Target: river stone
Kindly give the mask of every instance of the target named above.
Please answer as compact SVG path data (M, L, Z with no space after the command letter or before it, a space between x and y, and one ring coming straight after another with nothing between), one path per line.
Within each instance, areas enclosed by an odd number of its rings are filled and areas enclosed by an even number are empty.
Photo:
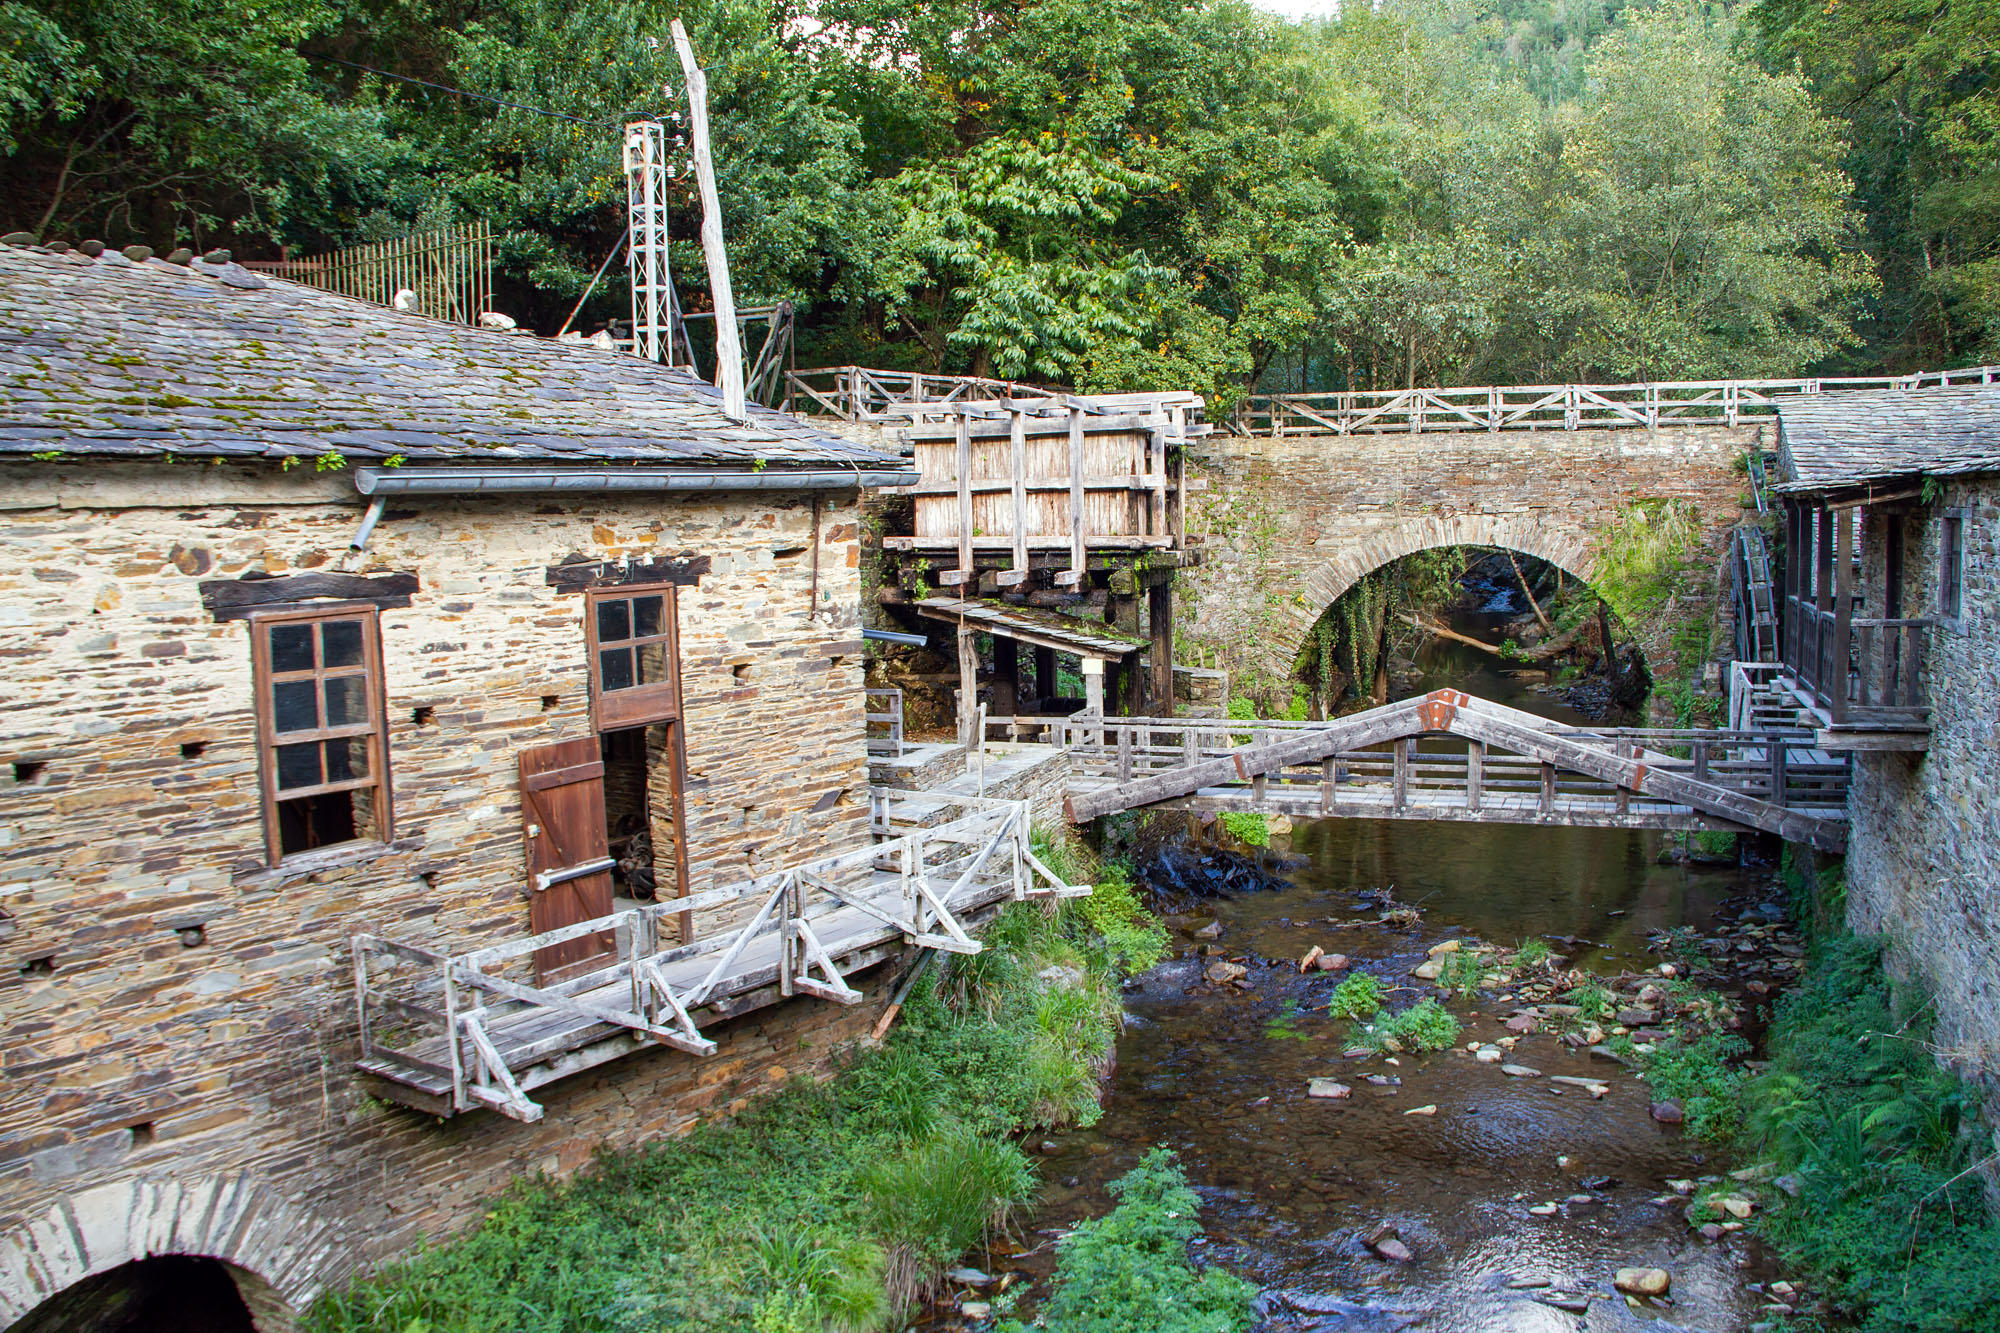
M1419 965L1412 971L1412 975L1417 979L1426 981L1435 980L1441 975L1443 964L1434 958Z
M1345 1099L1351 1096L1351 1087L1331 1078L1314 1078L1309 1081L1308 1095L1313 1098L1336 1099Z
M1191 933L1197 938L1211 940L1220 938L1223 933L1223 926L1218 920L1211 920L1196 929Z
M1631 1267L1619 1269L1614 1276L1613 1285L1620 1293L1645 1297L1662 1297L1670 1290L1671 1277L1665 1270L1654 1268Z
M1336 954L1321 955L1316 961L1317 968L1321 971L1338 971L1346 969L1349 965L1349 959L1345 954Z
M1428 1117L1436 1115L1437 1109L1436 1104L1429 1104L1405 1110L1402 1115L1409 1116L1418 1116Z
M1749 1199L1739 1196L1728 1196L1717 1201L1722 1210L1730 1216L1739 1219L1747 1219L1753 1211L1754 1205Z
M1400 1263L1414 1263L1415 1256L1401 1240L1394 1237L1390 1237L1383 1240L1373 1247L1376 1254L1383 1259Z
M948 1281L958 1285L973 1287L985 1287L994 1281L993 1277L979 1269L967 1266L950 1269L945 1275Z
M1684 1122L1685 1114L1680 1105L1673 1101L1660 1101L1652 1103L1650 1110L1652 1118L1657 1122L1664 1124L1679 1124Z
M1625 1008L1618 1011L1615 1017L1618 1024L1631 1028L1647 1026L1657 1021L1658 1015L1648 1008Z
M1431 957L1436 957L1444 954L1457 952L1463 947L1462 941L1456 938L1452 938L1443 941L1429 948L1428 953Z
M991 1313L992 1308L989 1302L978 1300L967 1300L960 1303L959 1309L961 1314L972 1319L983 1319L988 1317Z
M1533 1014L1521 1014L1506 1020L1505 1027L1511 1032L1524 1035L1534 1032L1538 1026L1538 1019Z
M1528 1211L1532 1216L1542 1217L1555 1216L1559 1210L1558 1205L1552 1202L1546 1202L1530 1206Z
M1504 1060L1504 1052L1497 1046L1489 1045L1480 1046L1475 1052L1475 1058L1482 1063L1499 1063Z
M1247 969L1240 965L1225 961L1218 961L1210 964L1204 974L1211 983L1223 984L1241 979L1247 975Z
M1523 1077L1528 1078L1541 1077L1542 1071L1532 1067L1516 1064L1503 1064L1500 1071L1504 1074L1513 1077Z

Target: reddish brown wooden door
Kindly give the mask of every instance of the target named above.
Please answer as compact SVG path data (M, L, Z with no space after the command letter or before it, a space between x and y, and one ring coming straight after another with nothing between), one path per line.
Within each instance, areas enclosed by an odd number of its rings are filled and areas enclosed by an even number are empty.
M520 753L521 794L532 931L537 934L610 914L613 906L613 884L608 853L603 764L599 740L593 736ZM611 933L599 932L536 951L537 977L545 983L580 974L613 950ZM579 869L601 863L601 868L578 874Z

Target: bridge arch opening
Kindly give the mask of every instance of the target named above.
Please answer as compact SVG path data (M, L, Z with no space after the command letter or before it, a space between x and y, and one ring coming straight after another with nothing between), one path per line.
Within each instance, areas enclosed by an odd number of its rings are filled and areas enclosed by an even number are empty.
M167 1253L128 1261L80 1280L39 1304L9 1329L9 1333L260 1333L243 1288L261 1288L261 1280L227 1262L206 1256Z
M1291 711L1319 719L1448 687L1531 707L1532 695L1543 695L1587 717L1609 719L1642 709L1652 681L1637 637L1573 564L1502 545L1441 543L1413 549L1356 574L1330 598L1302 636L1290 663Z

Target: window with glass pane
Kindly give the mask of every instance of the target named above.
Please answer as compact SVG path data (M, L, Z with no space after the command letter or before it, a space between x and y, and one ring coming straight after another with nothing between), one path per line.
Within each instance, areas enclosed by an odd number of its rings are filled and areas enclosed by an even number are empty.
M595 590L589 594L586 625L592 671L593 706L599 731L675 719L679 714L675 587L663 585Z
M388 840L389 832L379 640L376 609L347 607L314 611L269 613L251 621L268 853L274 862L297 853L344 842Z
M1960 514L1946 514L1940 522L1939 614L1945 619L1958 620L1963 614L1964 546L1964 517Z

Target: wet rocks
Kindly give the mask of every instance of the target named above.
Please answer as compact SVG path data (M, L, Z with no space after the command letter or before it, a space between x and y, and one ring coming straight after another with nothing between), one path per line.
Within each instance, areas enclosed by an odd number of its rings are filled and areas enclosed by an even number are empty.
M1506 1053L1498 1046L1489 1044L1476 1047L1474 1054L1475 1059L1482 1063L1492 1064L1503 1062Z
M1652 1102L1650 1109L1651 1116L1657 1122L1663 1124L1682 1124L1685 1119L1685 1112L1678 1102L1670 1100Z
M1594 1099L1601 1099L1608 1094L1609 1085L1600 1080L1584 1077L1565 1075L1557 1075L1550 1078L1552 1084L1579 1088L1587 1092Z
M1215 940L1221 937L1224 929L1221 922L1216 920L1209 920L1203 925L1195 929L1190 933L1196 938L1206 940Z
M1509 1077L1534 1078L1542 1077L1542 1071L1532 1067L1524 1065L1508 1063L1502 1065L1501 1072Z
M1629 1267L1618 1269L1613 1278L1613 1284L1616 1290L1626 1295L1653 1298L1664 1297L1670 1289L1671 1279L1667 1271L1657 1268Z
M1226 984L1240 980L1247 976L1247 970L1244 966L1224 960L1217 960L1209 964L1203 974L1208 981L1217 984Z
M1435 1115L1438 1109L1435 1104L1428 1104L1403 1111L1403 1115L1410 1116L1430 1117Z
M1342 1100L1351 1097L1352 1090L1350 1086L1329 1078L1314 1078L1309 1081L1308 1096L1312 1098Z
M1399 1263L1410 1263L1415 1261L1415 1255L1401 1239L1398 1230L1393 1224L1381 1222L1364 1234L1362 1240L1363 1245L1380 1258Z

